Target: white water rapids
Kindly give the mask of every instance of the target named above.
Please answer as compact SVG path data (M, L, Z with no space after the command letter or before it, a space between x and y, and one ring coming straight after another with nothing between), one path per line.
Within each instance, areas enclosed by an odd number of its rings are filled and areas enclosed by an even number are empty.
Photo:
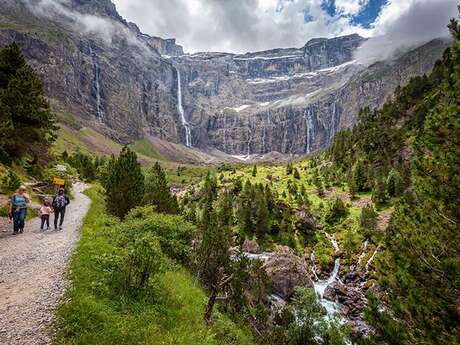
M178 88L177 95L178 101L177 105L178 111L181 117L181 121L183 126L185 130L186 140L186 146L188 147L192 147L192 142L191 127L187 120L186 121L185 113L182 102L182 94L181 79L181 75L179 69L176 68L177 74L177 90Z
M327 279L323 280L319 280L314 283L314 289L317 294L319 299L319 303L325 308L327 314L327 318L330 319L341 310L338 304L332 301L330 301L324 298L324 294L327 287L334 283L337 279L340 266L340 258L335 258L334 268L331 274Z
M323 306L327 313L326 318L330 321L340 310L340 306L336 303L328 300L324 298L324 294L327 287L334 283L336 281L338 281L338 275L340 267L340 259L336 257L335 261L334 268L331 274L327 279L323 280L318 280L312 284L314 284L314 289L318 297L318 302ZM259 254L249 253L244 253L245 256L250 259L255 260L267 261L275 254L271 252L264 252ZM271 295L270 300L279 304L281 297L275 295ZM331 236L331 240L334 244L334 247L338 247L337 243L334 238ZM314 272L317 279L316 270L312 268Z

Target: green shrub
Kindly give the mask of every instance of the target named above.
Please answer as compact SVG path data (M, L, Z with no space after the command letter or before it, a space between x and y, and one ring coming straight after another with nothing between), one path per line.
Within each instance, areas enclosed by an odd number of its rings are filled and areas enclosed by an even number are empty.
M165 266L165 261L164 256L161 250L159 242L155 235L151 233L145 233L138 236L133 236L122 251L121 259L119 263L118 271L120 278L115 275L115 278L120 285L121 291L126 292L142 289L148 282L151 276L162 271Z
M348 215L349 211L345 204L344 203L341 199L337 197L330 205L325 219L327 223L332 224L336 223L346 216Z
M19 175L12 170L9 170L7 174L2 178L1 183L2 191L7 192L9 192L14 191L18 189L22 183L21 179L20 179Z
M0 217L8 217L9 211L9 205L7 204L3 205L1 205L0 208Z
M163 253L176 261L184 263L190 254L190 245L196 233L196 227L190 223L184 220L181 216L161 214L155 213L153 206L146 206L133 209L128 215L125 222L120 225L119 231L129 236L137 236L146 233L153 233L158 239Z

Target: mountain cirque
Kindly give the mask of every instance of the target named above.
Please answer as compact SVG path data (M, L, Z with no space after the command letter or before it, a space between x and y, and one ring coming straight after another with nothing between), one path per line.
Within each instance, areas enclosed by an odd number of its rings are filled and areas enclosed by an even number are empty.
M354 52L366 40L356 34L330 39L312 39L302 48L280 49L242 54L210 53L184 54L182 47L176 44L174 39L167 40L143 34L135 24L126 22L117 12L110 0L72 0L67 4L44 8L37 5L38 1L19 2L8 0L0 4L0 45L16 41L44 80L46 91L61 122L90 126L123 144L144 137L186 145L188 133L192 147L208 152L216 152L219 157L231 155L243 160L273 152L300 155L312 152L327 146L337 131L356 122L359 109L364 106L378 107L384 102L396 85L406 83L409 78L429 71L448 43L442 40L434 40L390 61L376 63L368 66L354 60ZM97 22L100 28L89 29L86 25L90 19Z

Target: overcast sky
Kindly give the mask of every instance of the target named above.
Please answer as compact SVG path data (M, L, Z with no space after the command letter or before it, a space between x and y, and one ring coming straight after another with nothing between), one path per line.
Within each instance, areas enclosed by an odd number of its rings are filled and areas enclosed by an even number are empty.
M374 49L390 44L408 45L432 38L447 35L446 25L449 19L457 15L457 0L112 0L123 17L139 25L142 31L151 35L166 38L176 38L178 43L184 46L185 52L210 51L243 52L254 51L279 47L301 47L308 39L316 37L332 37L356 32L367 37L375 37L384 35L385 39L375 40Z

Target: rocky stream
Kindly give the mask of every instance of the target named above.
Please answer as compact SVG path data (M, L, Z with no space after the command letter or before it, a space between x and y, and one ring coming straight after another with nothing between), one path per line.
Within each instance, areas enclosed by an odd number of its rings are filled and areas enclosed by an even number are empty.
M331 322L335 320L342 324L346 324L351 329L350 340L354 340L359 336L368 334L370 330L363 318L363 311L367 302L365 295L367 288L367 276L379 247L374 250L366 262L364 272L360 268L365 257L370 255L368 251L369 243L367 239L361 246L361 252L355 265L351 265L350 269L347 273L341 265L340 250L339 244L333 235L324 233L330 242L335 252L334 266L331 272L323 272L318 270L315 260L315 255L313 251L307 260L296 255L293 250L287 247L278 247L274 252L263 252L259 250L257 243L247 240L243 246L244 256L254 260L261 260L273 287L273 293L269 297L272 308L280 310L288 304L297 286L313 288L317 295L318 301L324 309L326 321Z

